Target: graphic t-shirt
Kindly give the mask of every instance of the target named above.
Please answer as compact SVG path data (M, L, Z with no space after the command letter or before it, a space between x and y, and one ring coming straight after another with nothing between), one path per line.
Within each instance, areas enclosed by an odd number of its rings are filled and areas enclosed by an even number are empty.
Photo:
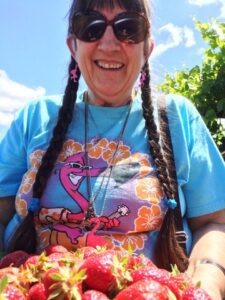
M85 105L80 94L75 106L74 117L67 133L63 148L52 171L46 188L40 202L40 208L35 217L35 222L38 239L38 252L50 244L60 244L70 249L88 245L92 246L103 245L114 249L131 247L134 253L142 253L149 257L153 256L155 241L167 209L165 202L166 200L157 178L154 163L149 150L147 133L144 119L143 119L140 99L134 100L126 123L129 106L115 107L99 107L88 104L88 117L85 122ZM176 140L174 148L182 210L183 215L194 216L220 209L225 207L224 187L220 187L220 175L225 175L225 167L199 115L188 101L178 97L177 102L171 99L168 108L172 139ZM7 227L5 234L5 244L6 246L16 227L25 216L32 197L32 187L43 156L48 146L57 117L58 110L60 103L60 97L49 99L43 99L32 103L19 113L7 135L2 141L0 161L0 196L16 194L16 214ZM209 182L213 178L212 186L218 186L217 191L211 192L211 199L206 195L196 198L194 192L198 184L200 190L206 189L205 184L198 183L198 172L205 172L205 180ZM204 164L205 171L194 170L191 164L191 160ZM197 137L193 131L200 126L205 137L204 141L198 136L199 141L193 142ZM201 142L206 146L205 151L209 150L209 157L205 158L200 148ZM211 167L211 158L213 154L217 166ZM184 221L186 231L190 234ZM88 129L85 135L85 125ZM214 176L211 172L215 168Z

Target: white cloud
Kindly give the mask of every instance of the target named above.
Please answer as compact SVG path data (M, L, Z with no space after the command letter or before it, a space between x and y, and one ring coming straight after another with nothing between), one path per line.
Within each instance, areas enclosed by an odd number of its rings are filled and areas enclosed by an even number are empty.
M9 125L13 118L14 113L23 106L29 101L33 99L44 95L46 91L43 87L37 87L36 89L32 89L14 81L10 79L5 71L0 69L0 125L7 126Z
M216 4L220 4L221 5L220 10L220 15L217 17L223 19L225 18L225 4L224 0L188 0L188 3L192 5L200 6L200 7L208 5Z
M165 25L159 29L159 33L168 32L168 37L167 41L156 46L154 51L153 52L153 57L158 57L169 49L176 47L177 47L184 42L184 46L188 48L191 47L196 44L194 36L194 32L189 28L187 26L181 27L179 27L171 23L167 23L169 24Z
M196 43L194 35L194 33L191 29L186 26L184 26L183 31L185 43L185 47L189 48L195 45Z
M208 5L215 4L221 1L219 0L188 0L188 3L193 5L202 6Z

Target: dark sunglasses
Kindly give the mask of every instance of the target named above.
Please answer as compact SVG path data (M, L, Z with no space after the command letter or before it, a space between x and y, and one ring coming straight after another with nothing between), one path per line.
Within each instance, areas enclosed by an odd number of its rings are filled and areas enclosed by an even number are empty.
M148 21L146 17L138 13L134 12L123 12L119 14L113 19L109 21L105 16L96 11L87 11L87 12L75 14L72 21L72 30L75 36L80 40L86 42L94 42L100 39L103 35L108 25L112 26L115 35L118 40L122 42L129 43L139 43L144 41L149 31L150 26Z

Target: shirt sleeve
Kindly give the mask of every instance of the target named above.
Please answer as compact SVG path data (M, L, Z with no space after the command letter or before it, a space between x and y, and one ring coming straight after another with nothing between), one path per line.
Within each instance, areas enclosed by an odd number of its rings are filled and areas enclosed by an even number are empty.
M26 160L26 151L24 141L24 135L20 121L21 121L19 116L17 116L11 125L9 129L4 137L1 142L0 147L0 197L8 196L12 195L16 195L18 189L23 175L25 172L27 167Z
M176 167L179 187L183 194L182 196L185 200L185 213L187 217L195 217L214 212L225 208L225 163L211 135L202 118L191 102L181 97L174 96L174 99L170 105L168 114L174 153Z

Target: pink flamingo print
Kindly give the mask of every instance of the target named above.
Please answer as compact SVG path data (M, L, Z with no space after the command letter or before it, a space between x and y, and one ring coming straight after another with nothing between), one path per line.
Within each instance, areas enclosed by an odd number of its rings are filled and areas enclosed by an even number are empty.
M85 218L85 212L87 211L89 204L87 199L78 191L80 186L82 182L86 177L88 171L91 177L97 176L104 170L99 168L94 168L90 166L85 165L84 160L84 153L77 153L67 159L64 165L60 170L59 177L63 187L73 200L78 204L80 208L80 212L76 213L68 212L66 215L67 222L74 223L78 223L82 222ZM63 223L54 224L52 229L61 232L65 233L70 239L73 244L77 244L77 238L83 235L82 228L78 227L71 227Z

